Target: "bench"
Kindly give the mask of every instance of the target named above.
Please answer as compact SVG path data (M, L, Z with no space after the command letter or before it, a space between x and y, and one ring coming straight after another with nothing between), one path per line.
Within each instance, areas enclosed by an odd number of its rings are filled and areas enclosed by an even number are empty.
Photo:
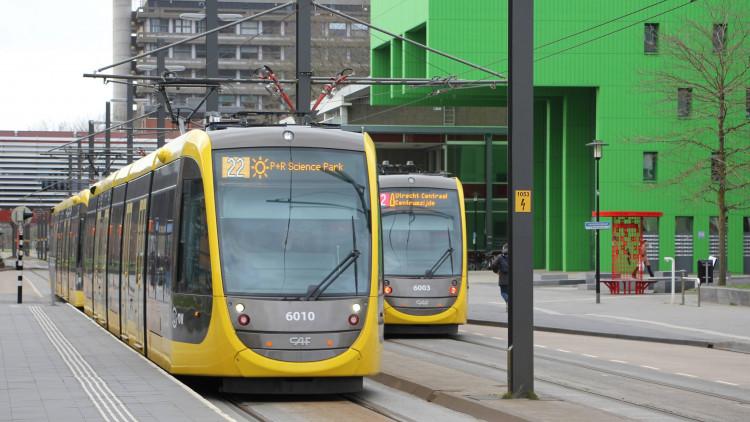
M659 281L656 279L645 280L637 279L630 279L627 278L623 279L601 279L600 281L608 287L611 294L615 295L620 294L626 295L627 294L644 294L648 287Z

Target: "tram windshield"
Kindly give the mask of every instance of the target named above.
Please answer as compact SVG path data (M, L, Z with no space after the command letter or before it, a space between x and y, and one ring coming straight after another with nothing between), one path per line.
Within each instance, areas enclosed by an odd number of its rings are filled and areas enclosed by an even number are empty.
M368 295L369 289L371 238L369 192L364 153L335 150L306 148L248 148L216 151L214 156L218 223L223 282L227 293L302 299L317 299L321 297Z
M461 275L462 239L460 210L456 191L441 189L413 188L381 189L380 200L382 215L384 274L394 276L426 277L445 276Z

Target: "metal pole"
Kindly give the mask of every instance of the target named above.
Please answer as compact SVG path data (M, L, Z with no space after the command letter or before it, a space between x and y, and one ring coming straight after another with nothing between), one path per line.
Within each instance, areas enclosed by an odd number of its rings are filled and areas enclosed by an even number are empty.
M74 189L75 192L77 192L81 189L82 181L83 166L82 161L83 157L82 156L82 140L80 137L77 141L77 180L77 184Z
M533 312L533 198L533 112L533 0L509 0L508 6L509 26L509 83L508 94L509 116L509 184L511 197L509 215L510 231L510 306L508 332L508 344L511 364L508 371L508 386L511 397L528 397L533 395L534 387ZM524 197L519 191L528 191L528 197Z
M127 103L126 117L129 122L127 125L126 150L127 164L133 163L133 121L132 123L133 116L134 94L133 92L134 88L133 81L129 80L127 82L127 86L126 105Z
M70 196L72 196L73 188L72 190L73 180L73 169L72 158L72 154L68 154L68 183L67 181L68 194Z
M159 95L161 101L158 101L157 110L157 127L161 128L164 127L166 102L168 99L166 95ZM162 51L157 54L157 75L163 75L165 71L165 57L166 51ZM165 142L165 137L163 131L159 131L157 134L157 149L163 146Z
M19 271L17 277L17 303L20 304L22 303L22 297L23 269L23 250L24 234L23 221L18 226L18 245L17 262L16 269Z
M88 134L89 132L88 141L88 153L87 155L88 167L89 183L93 183L95 179L96 175L95 176L96 171L95 167L94 142L95 137L94 134L94 121L89 119L88 124Z
M596 229L595 232L595 248L596 252L595 263L596 299L596 303L600 304L600 281L601 277L600 264L600 230ZM596 221L600 222L600 206L599 183L599 158L595 158L595 191L596 213Z
M105 126L106 130L105 135L105 175L109 171L110 165L111 141L111 132L110 128L111 124L111 103L108 101L105 108Z
M206 74L207 78L218 78L218 32L214 32L206 35ZM207 31L211 31L217 27L218 19L218 0L207 0L205 3L206 27ZM214 89L207 88L206 112L218 112L218 96Z
M296 73L298 81L296 88L296 111L302 115L304 124L308 118L310 111L312 70L311 65L311 22L312 0L298 0L296 6L297 10L296 23Z
M485 148L485 178L486 198L485 209L486 213L485 220L485 237L486 241L485 248L488 255L493 249L493 184L494 180L493 163L493 157L492 134L484 134Z

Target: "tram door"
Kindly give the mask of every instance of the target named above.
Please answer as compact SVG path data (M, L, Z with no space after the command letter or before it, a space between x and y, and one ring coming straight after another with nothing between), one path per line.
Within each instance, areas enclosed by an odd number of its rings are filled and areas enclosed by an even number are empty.
M684 270L692 273L694 269L693 260L693 217L676 217L675 240L675 262L676 270Z
M750 217L743 217L743 243L744 247L743 251L744 269L744 274L750 274Z
M124 323L123 336L132 347L145 353L145 259L146 235L148 220L148 198L151 174L147 174L129 183L127 190L123 247L122 307L123 311L122 319Z

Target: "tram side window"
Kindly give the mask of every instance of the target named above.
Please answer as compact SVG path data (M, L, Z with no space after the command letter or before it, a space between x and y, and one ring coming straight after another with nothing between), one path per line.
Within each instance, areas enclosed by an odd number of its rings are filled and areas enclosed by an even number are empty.
M74 280L75 286L75 290L82 290L82 278L78 277L81 268L82 244L80 240L83 218L86 211L85 207L82 205L78 205L75 210L72 216L71 233L71 241L70 250L71 254L70 269L71 272L70 277Z
M196 163L189 159L185 159L183 171L180 226L180 234L178 250L178 273L177 282L174 289L176 293L202 294L211 295L211 272L207 220L205 212L205 197L201 177Z
M176 185L179 173L180 161L176 161L158 169L154 173L148 231L148 267L147 271L148 279L149 296L160 301L169 300L168 293L172 283L173 273L175 210L175 203Z

